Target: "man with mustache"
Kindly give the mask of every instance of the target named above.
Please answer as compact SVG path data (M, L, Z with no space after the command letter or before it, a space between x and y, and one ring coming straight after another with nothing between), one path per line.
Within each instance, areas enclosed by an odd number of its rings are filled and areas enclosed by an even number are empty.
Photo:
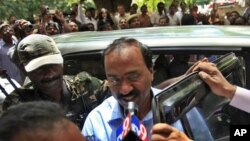
M149 49L144 45L138 41L134 39L130 38L121 38L116 40L111 44L104 50L104 65L109 88L112 95L111 97L107 99L100 105L90 112L85 122L82 132L85 137L89 140L93 140L110 141L116 139L116 131L123 121L126 116L124 111L129 101L135 102L138 107L138 112L137 116L147 129L148 137L150 141L150 131L153 125L153 117L151 109L151 106L153 95L159 92L161 90L151 87L151 85L153 78L153 70L152 55Z
M61 54L56 45L55 41L50 37L46 35L37 34L33 34L26 37L18 44L17 48L17 52L20 62L31 82L18 89L14 90L11 94L7 96L3 104L3 110L5 110L12 105L14 105L22 102L35 101L50 101L60 103L67 112L71 119L77 123L80 128L82 127L87 114L95 107L97 106L98 102L97 93L96 89L99 89L103 82L98 79L90 76L88 73L84 72L79 73L77 76L71 77L67 76L63 76L63 59Z

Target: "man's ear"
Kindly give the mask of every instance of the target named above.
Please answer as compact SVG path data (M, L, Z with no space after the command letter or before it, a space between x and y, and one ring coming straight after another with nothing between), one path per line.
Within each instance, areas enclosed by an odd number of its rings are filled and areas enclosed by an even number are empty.
M153 65L150 69L149 67L149 71L153 74L154 72Z
M151 72L152 80L153 82L154 78L154 70L152 66L150 69L149 67L150 74Z

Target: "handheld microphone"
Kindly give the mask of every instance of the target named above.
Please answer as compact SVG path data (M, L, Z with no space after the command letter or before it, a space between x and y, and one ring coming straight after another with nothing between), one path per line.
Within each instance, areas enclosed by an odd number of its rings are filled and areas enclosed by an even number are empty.
M128 106L126 107L125 112L127 115L123 122L117 130L116 135L117 135L116 140L117 141L148 141L147 136L147 131L145 127L140 121L137 117L136 115L138 112L138 106L133 102L128 102Z

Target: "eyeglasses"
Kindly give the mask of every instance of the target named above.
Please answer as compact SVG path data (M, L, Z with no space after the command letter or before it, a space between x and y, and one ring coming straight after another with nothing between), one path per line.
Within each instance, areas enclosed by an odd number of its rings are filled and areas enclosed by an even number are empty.
M123 80L126 80L130 83L136 82L140 79L141 75L138 73L131 73L124 76L120 77L113 76L109 76L107 77L108 85L108 86L113 87L117 87L121 86Z

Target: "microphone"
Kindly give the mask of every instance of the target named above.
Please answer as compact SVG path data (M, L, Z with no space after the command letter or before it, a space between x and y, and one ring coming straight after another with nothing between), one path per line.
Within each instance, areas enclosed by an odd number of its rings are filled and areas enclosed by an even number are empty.
M128 102L128 104L126 108L125 107L125 112L127 115L123 122L117 130L116 133L116 141L148 141L147 136L147 131L145 127L140 121L136 115L137 115L138 111L138 106L133 102Z

